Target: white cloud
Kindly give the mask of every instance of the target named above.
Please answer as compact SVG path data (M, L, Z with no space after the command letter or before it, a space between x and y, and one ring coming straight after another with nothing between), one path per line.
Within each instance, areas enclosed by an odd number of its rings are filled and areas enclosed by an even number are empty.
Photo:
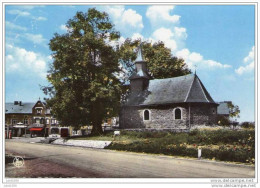
M45 17L39 16L41 17L35 17L34 19L37 21L46 21L48 19Z
M253 46L247 57L244 58L244 63L248 63L254 60L254 46Z
M132 40L136 40L139 39L143 40L145 38L139 33L134 33L131 38Z
M193 52L189 55L189 59L194 62L199 62L203 60L203 56L201 54L194 52Z
M171 11L174 9L174 6L161 6L153 5L155 6L151 6L147 9L146 16L149 18L152 25L156 25L158 24L160 25L166 22L173 23L178 23L180 16L178 15L171 15L170 12Z
M5 22L6 29L11 30L16 30L25 31L28 29L25 27L23 27L15 24L8 21Z
M24 36L26 39L34 43L35 44L39 44L46 45L47 40L44 38L43 37L41 34L36 34L26 33Z
M142 16L132 9L125 9L125 7L123 6L107 6L106 5L105 10L109 15L112 19L113 22L118 30L119 30L123 33L127 33L128 35L137 32L142 31L140 30L144 27L142 19Z
M59 29L60 27L60 30L67 32L73 31L71 30L73 29L69 29L65 24L61 24L63 25L60 25Z
M48 57L45 57L32 51L27 51L26 49L18 47L8 44L6 44L6 59L5 57L6 63L6 69L7 73L14 72L18 74L23 74L30 75L39 76L43 79L47 72L47 69L46 62L49 61Z
M13 10L9 10L8 13L11 14L21 16L30 16L30 13L25 11L22 11L14 9Z
M251 62L251 63L245 66L241 66L237 69L235 69L235 72L240 75L247 73L249 73L253 72L254 68L254 62Z
M170 48L172 51L176 50L177 46L177 44L175 40L174 39L175 34L169 29L164 28L160 28L160 29L155 30L152 35L152 41L162 41L164 42L166 47Z
M68 29L66 25L64 24L62 24L62 26L61 24L59 28L64 31L67 31Z
M212 60L205 60L201 54L194 52L191 53L187 48L181 50L176 52L176 56L179 58L183 58L190 69L194 69L196 65L197 67L197 69L213 69L220 68L224 69L226 68L230 68L231 66L227 64L222 64L219 62Z
M186 28L182 27L174 27L175 38L178 39L182 40L186 40L187 38Z
M254 45L251 50L248 55L249 56L247 56L243 59L244 63L248 64L245 66L240 66L239 68L235 69L235 72L239 75L245 74L248 73L252 73L254 70L254 62L255 64L254 57Z
M124 6L110 6L106 7L109 13L110 16L110 13L112 17L117 18L121 17L125 9Z
M42 5L36 5L34 6L30 5L20 5L15 7L21 9L31 10L35 8L42 8L46 6Z
M110 41L109 40L105 41L108 42L106 43L113 47L116 48L114 47L120 46L125 42L125 38L121 36L118 40L114 40Z
M142 28L144 27L142 21L142 17L141 15L136 13L137 12L131 9L129 9L124 11L122 17L121 16L122 20L122 21L124 25L128 25L128 24L133 27Z

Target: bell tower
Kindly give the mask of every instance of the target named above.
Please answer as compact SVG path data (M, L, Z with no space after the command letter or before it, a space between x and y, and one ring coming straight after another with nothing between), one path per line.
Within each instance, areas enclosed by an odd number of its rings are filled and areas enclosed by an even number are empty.
M151 77L148 72L147 68L147 64L143 57L142 50L142 44L140 44L140 46L138 48L137 57L135 61L135 69L134 73L130 76L130 85L131 93L137 93L141 92L147 88L149 84L149 79L150 81Z

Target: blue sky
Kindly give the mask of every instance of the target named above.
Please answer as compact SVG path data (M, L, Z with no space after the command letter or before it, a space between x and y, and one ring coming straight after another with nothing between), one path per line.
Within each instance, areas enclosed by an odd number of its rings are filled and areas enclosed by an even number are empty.
M109 15L117 30L121 32L121 42L128 38L140 38L154 42L160 40L165 42L166 46L170 48L174 56L184 58L190 69L194 72L196 66L197 74L213 98L216 102L220 101L229 100L240 107L241 112L239 121L254 121L254 71L255 19L254 5L183 5L151 6L147 5L101 6L67 6L57 5L25 6L7 5L5 9L5 92L6 102L11 102L15 100L19 100L27 102L34 102L40 97L45 97L40 89L40 85L48 85L46 78L47 71L52 60L50 51L48 45L50 39L57 33L61 34L66 32L66 22L75 15L76 11L81 11L86 12L88 8L95 7L101 11L106 11Z

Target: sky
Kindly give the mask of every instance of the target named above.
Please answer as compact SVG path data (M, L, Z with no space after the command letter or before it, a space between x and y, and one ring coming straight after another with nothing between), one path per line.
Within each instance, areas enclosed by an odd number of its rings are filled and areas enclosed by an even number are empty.
M46 79L48 69L53 60L51 54L48 44L50 40L54 37L54 33L62 34L67 33L66 22L75 15L77 11L85 12L90 8L94 7L98 10L107 12L116 28L122 34L118 42L122 42L127 38L148 40L152 42L163 41L167 47L171 49L172 55L184 59L188 66L193 72L195 71L212 97L216 102L225 101L230 101L239 106L241 112L238 121L254 121L255 85L254 67L255 35L255 7L251 5L166 5L161 6L155 5L102 5L97 6L93 5L43 5L38 6L22 5L5 5L5 102L11 102L15 101L34 102L40 98L46 97L40 88L49 85Z

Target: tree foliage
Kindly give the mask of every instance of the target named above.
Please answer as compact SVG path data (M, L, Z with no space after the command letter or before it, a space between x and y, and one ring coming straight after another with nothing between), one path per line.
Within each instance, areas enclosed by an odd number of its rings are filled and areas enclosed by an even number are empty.
M250 129L254 129L255 127L255 122L243 122L239 125L241 125L241 127Z
M159 41L153 44L148 41L142 41L142 50L144 58L147 63L147 67L149 72L152 77L158 79L174 77L185 75L191 73L183 59L172 56L170 48L166 48L163 42ZM125 76L126 80L131 75L134 69L134 62L137 54L135 50L140 44L142 40L135 40L127 39L124 43L120 48L120 52L121 62L123 66L128 71Z
M47 99L47 104L51 107L53 112L62 125L73 126L77 128L83 125L93 125L92 134L97 134L102 133L102 122L105 118L113 116L119 106L121 91L121 84L114 73L119 71L118 64L118 55L115 49L108 45L109 41L119 38L119 33L115 31L106 13L102 13L94 9L89 9L87 13L77 12L73 19L70 19L67 23L68 32L62 35L56 34L50 41L50 48L53 52L52 56L54 60L53 64L50 69L48 77L48 81L52 84L52 87L44 87L43 90L47 93L52 94L52 98Z
M231 101L230 103L229 101L228 106L230 112L229 115L231 118L235 118L235 117L239 118L240 116L239 117L240 111L239 106L238 105L234 105Z

